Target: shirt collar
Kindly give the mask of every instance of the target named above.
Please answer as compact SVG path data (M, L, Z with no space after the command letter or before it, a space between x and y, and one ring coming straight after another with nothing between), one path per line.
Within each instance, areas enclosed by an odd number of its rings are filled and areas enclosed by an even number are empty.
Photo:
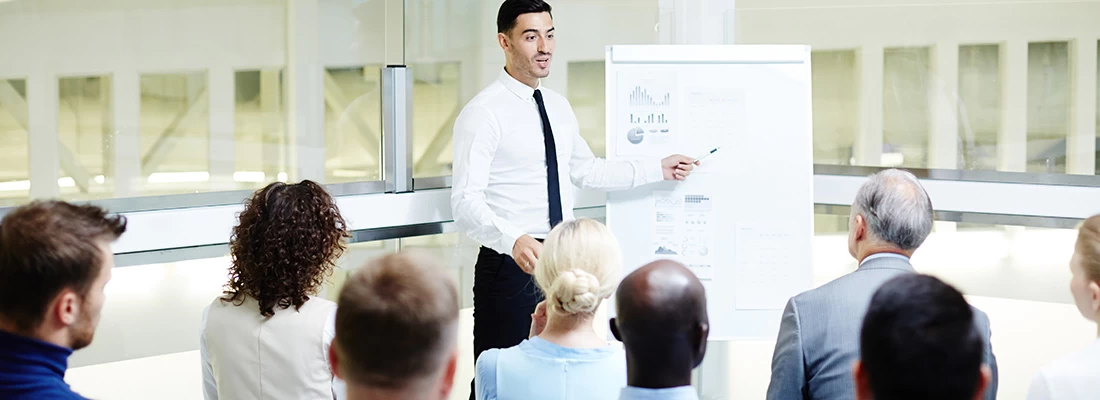
M38 379L47 379L52 378L63 379L67 366L68 357L72 354L73 350L31 338L6 332L0 330L0 374L5 375L11 374L17 376L32 377Z
M864 258L860 265L861 266L872 260L883 258L892 258L902 260L908 262L910 261L910 258L903 255L894 253L883 252L881 253L876 253L868 256Z
M626 386L621 390L620 400L679 400L698 400L698 395L694 387L690 386L684 386L669 388L654 389Z
M530 101L533 97L534 90L536 90L512 77L503 67L502 67L498 80L511 92L523 100ZM541 89L541 78L538 84L538 89Z

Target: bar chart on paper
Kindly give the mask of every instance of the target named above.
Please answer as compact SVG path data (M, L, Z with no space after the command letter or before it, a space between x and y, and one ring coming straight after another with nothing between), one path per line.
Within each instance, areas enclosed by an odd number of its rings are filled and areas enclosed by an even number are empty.
M619 106L616 114L617 128L622 133L620 145L616 147L619 155L648 156L655 156L667 150L667 146L675 142L676 109L675 104L675 72L670 72L666 74L637 76L626 74L619 76Z
M662 96L658 96L655 98L647 89L640 86L634 86L634 90L629 94L630 98L629 102L632 107L665 107L671 105L671 94L666 91Z

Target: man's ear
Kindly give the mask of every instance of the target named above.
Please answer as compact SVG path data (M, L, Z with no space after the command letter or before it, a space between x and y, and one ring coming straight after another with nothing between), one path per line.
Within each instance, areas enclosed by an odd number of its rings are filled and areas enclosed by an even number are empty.
M336 344L335 339L330 345L328 351L329 365L333 375L339 378L344 379L339 369L338 353L336 350Z
M856 214L854 220L855 224L852 228L854 232L854 238L858 241L865 239L867 226L865 218L860 214Z
M51 306L50 310L47 315L48 320L43 323L55 322L62 326L68 326L74 324L78 319L82 304L80 297L73 291L69 289L63 289Z
M871 400L873 397L868 377L861 361L857 360L852 364L852 374L856 391L856 400Z
M610 329L612 334L615 339L621 342L623 341L617 325L617 319L615 318L611 318L609 322L610 326Z
M507 35L504 33L498 33L497 37L499 46L503 49L501 50L507 50L510 46Z
M978 385L977 390L973 398L977 400L984 398L985 391L989 389L992 382L992 371L990 367L986 365L981 365L981 372Z
M695 361L693 367L698 367L703 361L705 357L707 345L707 340L709 336L709 323L705 322L700 322L695 329L695 339L698 343L694 343L695 347Z
M457 366L459 355L457 347L451 354L447 363L440 389L440 399L446 399L452 390L456 374L457 374Z

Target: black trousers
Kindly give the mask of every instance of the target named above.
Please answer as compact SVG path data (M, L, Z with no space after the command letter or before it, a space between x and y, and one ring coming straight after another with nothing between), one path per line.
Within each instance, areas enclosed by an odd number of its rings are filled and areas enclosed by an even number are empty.
M473 300L474 304L474 360L485 350L496 348L507 348L518 344L529 337L531 321L530 317L536 306L542 299L542 294L536 285L532 276L522 271L511 256L501 254L482 246L474 270ZM475 397L474 382L471 382L471 400Z

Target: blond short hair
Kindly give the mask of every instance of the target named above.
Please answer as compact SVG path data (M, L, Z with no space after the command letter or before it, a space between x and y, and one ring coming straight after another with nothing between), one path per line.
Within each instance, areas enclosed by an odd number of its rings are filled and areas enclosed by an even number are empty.
M545 242L534 271L535 281L545 294L548 306L559 312L570 314L589 314L594 313L603 300L613 293L621 277L622 265L621 253L617 240L606 225L591 219L579 219L560 224L551 231Z

